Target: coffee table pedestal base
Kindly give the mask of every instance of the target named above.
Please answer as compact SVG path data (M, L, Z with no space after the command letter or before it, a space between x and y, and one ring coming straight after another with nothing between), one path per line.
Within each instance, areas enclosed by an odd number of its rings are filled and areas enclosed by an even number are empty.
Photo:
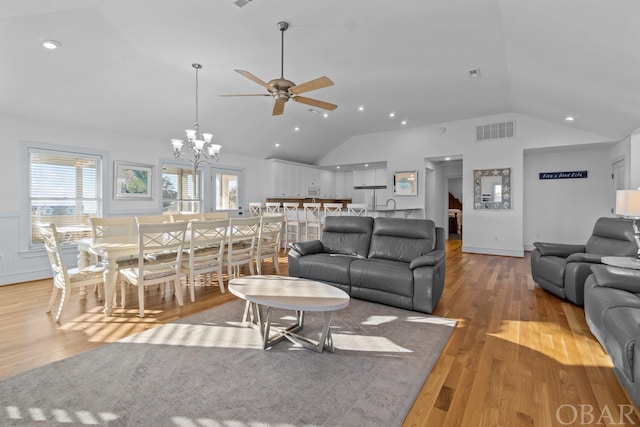
M245 307L243 318L243 325L252 327L260 331L263 341L263 349L270 347L285 339L293 343L301 345L306 348L318 352L325 350L333 352L334 350L330 327L332 312L328 311L321 312L323 316L323 327L321 333L320 339L316 341L310 338L297 334L302 330L304 323L304 311L295 310L296 318L295 323L287 327L276 327L271 324L271 319L272 307L254 303L247 301Z

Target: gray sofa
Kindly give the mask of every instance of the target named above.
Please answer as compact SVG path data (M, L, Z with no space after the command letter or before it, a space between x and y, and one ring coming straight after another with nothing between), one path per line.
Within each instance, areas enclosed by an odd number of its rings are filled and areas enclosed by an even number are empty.
M349 216L331 216L326 218L321 240L305 242L294 242L289 245L288 264L289 275L324 282L335 286L347 292L351 297L416 311L432 313L443 293L445 270L444 229L435 226L434 221L418 219L380 218Z
M640 344L637 352L635 347L636 343L640 343L640 271L595 264L592 268L593 274L588 277L585 284L584 306L586 321L591 331L609 355L614 365L614 371L621 384L627 389L628 393L635 403L640 406Z
M636 256L637 247L634 236L633 221L629 219L602 217L597 220L594 226L592 234L585 245L535 242L531 257L531 268L533 280L541 287L559 297L570 301L579 306L584 305L584 282L591 273L591 265L600 264L602 256Z

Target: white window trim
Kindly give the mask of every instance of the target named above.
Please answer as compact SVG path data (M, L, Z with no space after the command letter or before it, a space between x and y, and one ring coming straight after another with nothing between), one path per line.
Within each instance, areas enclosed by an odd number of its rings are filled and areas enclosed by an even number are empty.
M102 213L107 213L109 208L108 188L108 184L110 176L108 165L109 163L109 152L102 150L98 150L76 146L68 146L30 141L20 141L20 154L22 169L20 174L21 178L21 186L20 190L21 198L21 206L20 225L23 237L20 240L20 252L23 254L37 252L41 252L45 249L38 247L33 247L30 242L31 230L31 212L29 194L30 149L47 150L56 151L73 154L95 156L101 158L98 174L101 180L100 186L102 205Z

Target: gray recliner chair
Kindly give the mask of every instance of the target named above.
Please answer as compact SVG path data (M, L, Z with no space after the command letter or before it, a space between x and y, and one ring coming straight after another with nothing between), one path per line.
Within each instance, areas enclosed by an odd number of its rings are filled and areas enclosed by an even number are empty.
M567 299L575 304L580 306L584 305L584 284L586 279L591 273L591 265L600 264L603 256L636 256L637 246L634 236L633 221L629 219L604 217L597 220L591 236L585 245L581 245L554 243L534 242L535 248L531 256L531 268L533 279L540 287L563 299Z

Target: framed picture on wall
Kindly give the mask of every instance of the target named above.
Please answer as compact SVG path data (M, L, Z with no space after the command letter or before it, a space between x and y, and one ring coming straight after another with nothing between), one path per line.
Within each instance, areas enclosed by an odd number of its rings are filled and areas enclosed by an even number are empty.
M394 173L394 195L403 196L417 196L418 178L418 171L398 171Z
M114 181L113 185L114 191L114 199L152 199L152 186L153 166L114 161Z

